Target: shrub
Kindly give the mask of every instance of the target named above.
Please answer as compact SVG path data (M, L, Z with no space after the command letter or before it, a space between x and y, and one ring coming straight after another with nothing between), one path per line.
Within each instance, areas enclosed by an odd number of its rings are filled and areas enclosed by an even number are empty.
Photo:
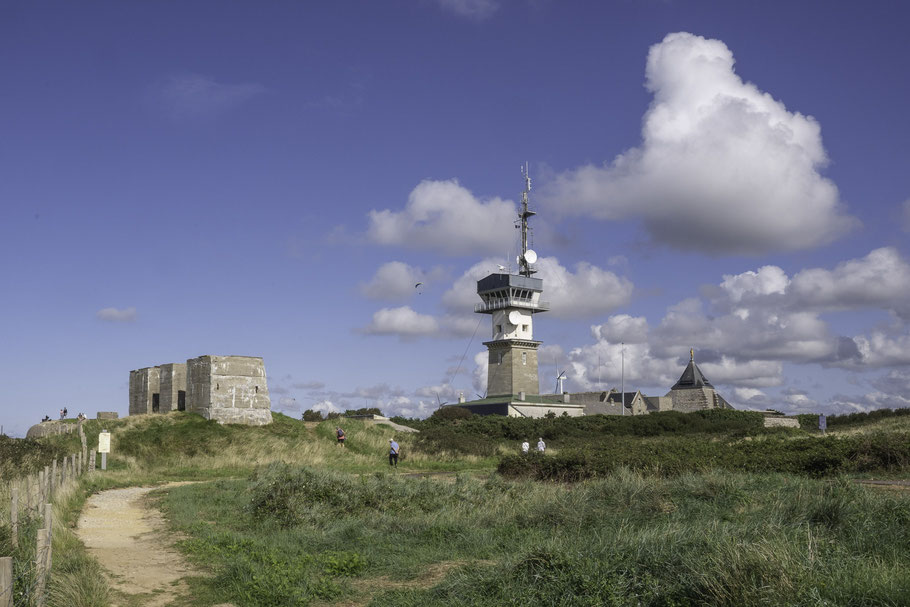
M312 422L319 422L323 421L323 416L321 411L311 410L313 409L308 409L303 412L302 419L303 421Z
M523 477L545 480L573 481L603 476L619 468L626 468L645 473L669 476L685 472L718 469L765 473L784 472L816 477L826 477L846 472L861 472L905 470L910 464L910 433L895 432L847 437L809 437L794 439L771 435L761 440L723 440L707 441L702 438L682 436L643 440L617 439L597 445L589 445L584 449L574 449L543 457L505 456L498 465L500 473L509 477Z
M440 421L459 420L470 419L473 415L471 411L465 408L454 406L445 406L437 409L430 417L435 421Z

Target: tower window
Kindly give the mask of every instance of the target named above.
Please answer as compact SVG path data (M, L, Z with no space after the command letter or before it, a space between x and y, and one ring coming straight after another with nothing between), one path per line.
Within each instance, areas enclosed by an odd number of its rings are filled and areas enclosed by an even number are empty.
M496 333L502 333L502 325L496 325Z
M526 332L529 330L529 325L525 324L523 325L522 326L522 330Z
M500 352L499 355L498 360L498 364L502 364L502 363L504 359L504 352Z
M525 365L527 364L527 352L522 352L522 364Z

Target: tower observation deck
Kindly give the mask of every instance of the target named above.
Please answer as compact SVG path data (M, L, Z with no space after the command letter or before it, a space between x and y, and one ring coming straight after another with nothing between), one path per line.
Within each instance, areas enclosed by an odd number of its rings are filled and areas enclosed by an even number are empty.
M528 219L536 213L529 209L529 196L531 182L526 165L521 171L526 185L521 196L521 205L516 226L521 228L521 249L518 259L519 270L517 274L503 273L490 274L477 282L477 292L483 302L475 305L475 313L491 314L492 340L483 343L488 347L488 374L487 395L492 396L521 394L539 394L539 383L537 350L541 342L533 340L533 314L549 310L549 304L541 300L543 281L532 276L536 271L537 254L528 245L529 230Z

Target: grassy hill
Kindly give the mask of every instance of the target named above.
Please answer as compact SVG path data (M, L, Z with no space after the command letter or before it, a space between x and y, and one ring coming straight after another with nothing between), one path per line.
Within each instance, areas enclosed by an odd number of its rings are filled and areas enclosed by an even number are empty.
M346 419L347 447L335 445L334 422L306 423L277 414L273 425L257 428L220 425L186 413L136 417L104 423L114 434L109 471L85 479L60 508L63 528L71 525L87 493L107 488L170 479L194 479L202 482L170 489L157 497L185 555L207 574L189 580L192 595L179 604L192 607L224 603L254 607L343 604L380 606L529 605L910 605L910 492L873 490L850 482L843 472L866 469L907 478L908 418L901 415L855 417L823 438L808 430L765 430L756 414L726 411L619 418L561 418L538 420L487 418L410 420L422 430L419 435L396 434L391 428ZM106 605L98 568L64 532L59 558L70 580L65 605ZM543 435L549 446L547 456L517 456L518 441ZM79 446L75 435L44 438L35 449L70 452ZM390 472L386 457L388 438L394 434L404 453L399 469ZM101 426L94 420L85 425L91 446ZM573 479L569 484L534 479Z

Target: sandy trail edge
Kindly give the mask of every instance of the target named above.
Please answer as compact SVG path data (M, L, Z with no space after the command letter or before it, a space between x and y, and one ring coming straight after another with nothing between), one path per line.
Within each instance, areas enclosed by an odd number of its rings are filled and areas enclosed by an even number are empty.
M112 587L128 595L150 595L140 603L147 607L162 607L180 595L185 588L179 582L184 576L200 573L187 564L181 555L173 549L164 534L165 522L159 511L148 507L146 497L152 490L185 484L176 482L152 487L135 487L103 491L89 497L79 518L76 534L90 552L109 573Z

